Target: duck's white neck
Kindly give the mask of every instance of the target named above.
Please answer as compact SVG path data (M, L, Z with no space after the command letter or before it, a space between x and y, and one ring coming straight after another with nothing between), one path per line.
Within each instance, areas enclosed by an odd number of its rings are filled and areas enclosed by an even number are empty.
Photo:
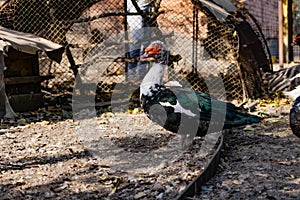
M163 85L163 78L164 72L166 65L158 63L154 63L153 65L145 76L140 86L140 95L152 95L148 93L151 91L150 90L150 87L156 85L154 84Z

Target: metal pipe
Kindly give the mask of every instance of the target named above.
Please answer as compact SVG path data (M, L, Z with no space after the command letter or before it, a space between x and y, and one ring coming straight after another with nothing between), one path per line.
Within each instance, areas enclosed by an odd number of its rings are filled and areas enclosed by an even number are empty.
M127 0L124 0L124 13L125 13L123 21L124 25L125 37L125 41L128 41L129 40L128 31L127 17L128 15ZM125 80L128 81L128 64L126 61L125 66L125 71L126 77L125 75ZM129 46L126 42L125 44L126 56L127 57L129 58Z

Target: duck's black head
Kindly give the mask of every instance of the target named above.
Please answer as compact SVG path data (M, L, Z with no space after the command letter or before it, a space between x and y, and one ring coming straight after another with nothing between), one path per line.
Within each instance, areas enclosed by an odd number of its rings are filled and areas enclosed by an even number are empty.
M165 66L168 62L169 56L169 51L166 45L161 41L158 40L153 42L144 50L145 53L139 58L142 60L146 59L150 59L153 58L155 63L165 64Z
M295 46L297 45L300 46L300 32L299 35L298 33L294 39L293 38L293 43L290 45Z

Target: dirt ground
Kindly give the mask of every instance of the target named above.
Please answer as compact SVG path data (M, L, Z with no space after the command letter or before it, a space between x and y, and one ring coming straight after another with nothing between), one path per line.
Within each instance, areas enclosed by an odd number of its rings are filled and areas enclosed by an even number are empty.
M264 122L254 127L254 131L244 131L234 130L232 135L227 135L225 147L222 153L221 163L216 174L206 185L202 187L202 191L198 198L201 199L300 199L300 139L293 135L289 127L288 110L286 106L283 107L271 108L274 117L265 119Z
M76 132L76 125L70 117L72 112L58 108L54 108L50 111L42 110L37 112L25 113L19 115L16 121L6 121L1 124L0 137L0 189L1 199L174 199L187 185L194 178L202 171L210 155L202 157L195 153L201 146L202 139L197 137L189 150L182 153L171 161L159 163L155 169L142 173L130 173L112 168L106 161L97 159L91 151L87 150L86 145ZM269 113L271 117L266 118L262 123L248 127L247 131L242 129L234 129L232 134L228 135L217 174L206 185L202 186L202 192L193 199L300 199L300 139L291 134L288 124L288 106L268 106L261 109L264 113ZM166 140L177 137L169 133L165 133L157 127L155 136L148 131L146 125L135 134L131 134L126 138L112 138L115 144L131 153L136 153L137 149L142 148L142 153L152 152L165 144ZM108 131L117 130L110 128L109 122L113 117L106 116L96 122L102 127L106 127ZM148 159L146 154L142 154L144 160ZM141 137L140 131L147 132Z
M75 122L71 119L65 119L72 114L60 109L55 109L50 112L43 110L38 112L26 113L21 114L16 121L7 121L1 124L0 139L0 187L1 199L174 199L202 170L213 151L206 156L200 156L197 152L201 146L203 138L195 138L191 146L184 151L172 146L180 142L178 135L167 132L160 127L155 125L143 114L122 114L121 117L130 116L125 118L125 128L120 126L121 122L117 115L107 113L91 120L96 122L96 128L84 123L83 130L79 124L87 121ZM103 137L100 139L96 137L99 132L92 130L99 129ZM165 144L172 140L172 145Z

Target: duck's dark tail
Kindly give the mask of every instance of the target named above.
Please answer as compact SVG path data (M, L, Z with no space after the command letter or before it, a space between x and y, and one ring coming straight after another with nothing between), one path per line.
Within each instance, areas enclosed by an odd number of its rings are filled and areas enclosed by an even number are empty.
M223 120L221 116L225 116L224 128L228 128L246 125L249 124L261 122L262 118L248 113L243 112L240 108L236 107L234 104L217 100L216 98L210 96L210 95L203 93L198 93L199 102L201 102L200 108L200 120L206 121L217 120L221 120L220 123ZM214 115L214 117L211 116Z
M255 123L259 123L262 119L261 117L240 111L239 108L230 103L228 103L227 106L227 110L225 122L225 127L234 127L246 125Z

